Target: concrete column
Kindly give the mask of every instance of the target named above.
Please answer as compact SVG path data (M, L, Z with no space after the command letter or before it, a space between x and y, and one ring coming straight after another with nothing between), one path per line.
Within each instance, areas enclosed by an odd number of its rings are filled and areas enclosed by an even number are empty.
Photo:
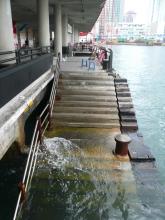
M68 16L67 15L63 15L62 20L62 46L68 46Z
M59 3L57 4L55 4L55 11L54 9L55 13L55 55L57 56L59 52L61 56L62 59L62 23L61 8L61 4Z
M0 0L0 52L6 51L10 51L15 49L14 44L13 26L12 23L11 5L11 4L10 0ZM0 56L0 59L10 58L9 55L6 57L4 57ZM13 58L13 55L12 56Z
M78 43L79 41L79 32L77 28L75 26L74 31L74 43Z
M49 0L37 0L38 17L38 29L39 45L42 46L50 46L50 40L49 23Z
M72 24L72 44L76 43L75 42L75 38L74 40L75 35L74 37L75 26L76 25Z

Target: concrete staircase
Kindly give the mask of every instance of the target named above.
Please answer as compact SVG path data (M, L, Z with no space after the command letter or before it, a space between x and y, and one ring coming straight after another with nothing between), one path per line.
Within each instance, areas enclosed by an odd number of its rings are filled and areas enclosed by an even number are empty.
M99 73L95 72L91 73L85 72L87 73L62 73L60 78L59 83L53 115L53 123L55 127L78 127L109 128L120 128L119 119L116 98L116 96L113 77L107 75L107 73Z

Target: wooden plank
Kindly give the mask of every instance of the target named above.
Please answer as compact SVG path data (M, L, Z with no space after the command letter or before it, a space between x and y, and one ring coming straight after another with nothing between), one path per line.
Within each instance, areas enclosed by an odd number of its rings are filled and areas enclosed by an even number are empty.
M127 84L127 79L123 78L118 78L114 79L115 81L116 82L126 82Z
M117 95L117 97L131 97L131 93L129 92L120 92L116 91Z
M120 92L130 92L129 88L127 87L116 87L116 91L117 93Z
M135 116L135 112L134 108L120 108L119 111L121 116L126 115L128 116L129 115Z
M137 120L135 116L129 116L125 115L127 116L124 115L120 117L122 122L136 122L137 124Z
M141 137L138 133L134 132L136 133L128 133L128 134L132 139L131 143L129 145L129 156L131 161L138 162L144 162L155 161L155 159L153 155L152 155L148 146L144 145L142 135Z
M131 131L134 132L138 130L138 126L136 122L125 122L121 121L121 130L125 132Z
M133 108L134 107L132 102L118 102L119 106L119 108Z

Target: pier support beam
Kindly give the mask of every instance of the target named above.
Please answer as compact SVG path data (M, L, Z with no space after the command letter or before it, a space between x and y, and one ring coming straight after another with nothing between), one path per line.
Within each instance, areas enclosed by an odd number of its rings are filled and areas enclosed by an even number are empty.
M49 22L49 0L37 0L38 17L38 27L39 31L38 29L39 45L42 46L50 46L50 39Z
M65 15L63 15L62 20L62 46L67 47L68 45L68 17L65 13Z
M0 0L0 52L9 51L11 51L15 49L14 46L14 37L13 32L12 19L11 8L11 4L10 0ZM1 55L0 58L2 60L7 58L11 58L14 57L13 53L12 55L6 55L2 57Z
M62 57L62 22L61 9L61 5L62 4L58 3L56 4L55 5L55 11L54 9L55 15L55 54L57 57L59 52L60 54L61 59Z

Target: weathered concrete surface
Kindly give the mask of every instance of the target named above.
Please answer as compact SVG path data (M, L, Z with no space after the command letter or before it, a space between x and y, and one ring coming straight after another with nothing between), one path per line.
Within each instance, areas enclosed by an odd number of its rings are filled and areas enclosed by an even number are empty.
M100 64L96 61L96 69L92 71L92 73L89 72L87 67L81 67L81 63L82 57L71 57L66 61L62 62L61 67L61 72L54 110L53 119L52 125L56 127L60 126L79 127L83 127L118 128L120 127L117 106L117 102L113 77L108 75L105 71L101 70ZM108 110L112 108L112 111L108 111ZM83 57L83 59L89 59L84 57ZM72 71L74 67L74 73Z
M3 107L0 110L0 116L1 114L0 121L0 159L2 158L9 148L14 141L18 142L21 148L25 147L24 146L24 124L26 120L29 115L36 107L44 96L46 87L48 84L53 78L53 73L50 68L48 71L43 74L40 78L33 82L33 83L20 93Z

